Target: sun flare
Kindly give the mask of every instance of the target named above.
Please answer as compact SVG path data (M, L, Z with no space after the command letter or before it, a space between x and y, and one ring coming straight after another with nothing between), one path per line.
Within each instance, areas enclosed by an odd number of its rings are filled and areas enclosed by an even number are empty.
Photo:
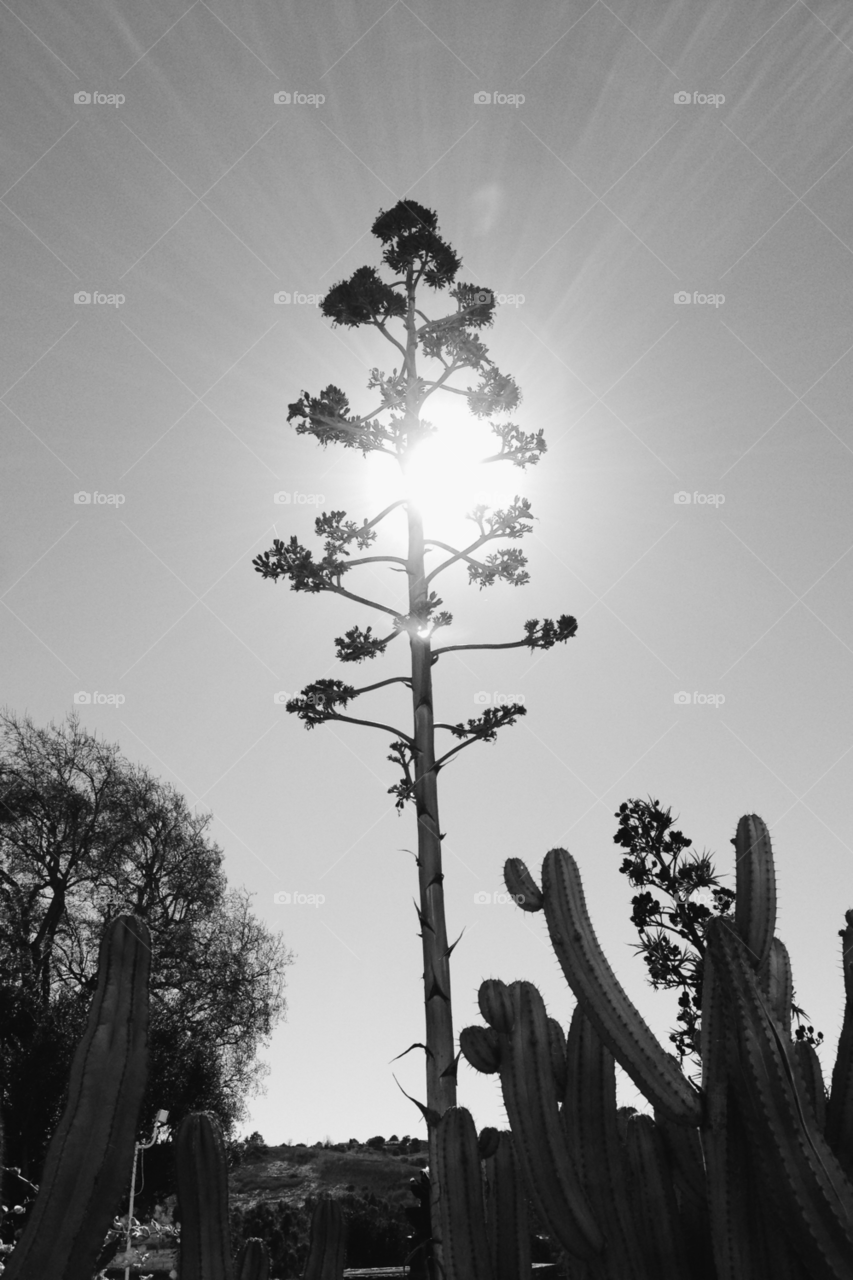
M504 463L484 463L482 459L495 455L501 445L487 423L471 416L464 407L447 406L435 411L431 420L436 428L435 433L412 449L403 468L389 462L384 468L377 495L386 505L402 497L415 505L423 518L425 536L450 541L470 536L473 530L466 516L476 505L483 504L490 508L507 505L514 494L512 468Z

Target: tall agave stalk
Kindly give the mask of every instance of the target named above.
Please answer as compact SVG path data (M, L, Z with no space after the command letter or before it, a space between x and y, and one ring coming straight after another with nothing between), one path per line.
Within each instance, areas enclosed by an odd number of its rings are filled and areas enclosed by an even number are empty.
M814 1046L791 1038L791 969L787 950L775 935L775 875L769 834L761 818L749 814L737 825L736 917L710 919L706 925L701 1034L702 1085L698 1089L684 1076L676 1056L666 1053L627 996L601 950L589 917L577 864L567 851L555 848L545 856L540 890L521 859L510 859L504 868L507 887L526 911L544 910L552 943L577 1003L567 1039L531 983L487 981L480 988L480 1009L488 1026L466 1028L459 1039L464 1056L479 1071L498 1074L528 1195L570 1261L572 1280L850 1280L853 1275L853 911L848 911L842 936L846 999L843 1028L828 1099ZM616 1106L614 1063L618 1062L654 1107L654 1119Z

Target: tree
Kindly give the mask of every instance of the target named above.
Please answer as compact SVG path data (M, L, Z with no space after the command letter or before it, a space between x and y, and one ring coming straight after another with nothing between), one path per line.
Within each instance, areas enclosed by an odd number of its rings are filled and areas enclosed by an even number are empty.
M432 1136L435 1122L455 1100L457 1057L454 1052L449 959L455 943L447 944L437 783L438 772L458 752L475 742L489 742L527 710L519 703L485 709L481 715L456 724L434 723L431 670L441 655L466 649L547 648L574 637L578 624L571 616L526 622L522 639L500 643L433 645L435 633L453 623L431 585L452 565L465 565L470 583L482 589L501 581L519 587L529 580L526 557L512 545L477 558L481 549L500 540L517 541L532 530L530 501L517 496L504 510L479 504L469 512L477 533L464 549L425 534L422 509L411 493L358 524L343 511L323 512L314 525L325 551L319 560L292 535L288 543L279 539L252 563L265 580L289 580L292 591L331 592L382 614L391 630L381 636L356 625L336 640L336 656L343 663L376 659L402 634L409 638L410 672L357 689L337 679L317 679L286 705L310 729L329 720L378 728L392 736L390 760L400 768L401 779L389 789L399 810L413 801L417 820L420 903L416 905L422 938L426 1035L426 1052L427 1102L423 1111L430 1125L430 1168L437 1168ZM429 398L439 392L465 398L470 416L488 421L498 447L484 462L508 462L522 469L538 462L546 447L543 432L526 433L512 421L493 421L515 410L521 397L514 380L498 370L476 332L494 323L495 297L489 290L456 280L462 261L438 233L436 213L412 201L402 201L376 218L371 231L383 244L383 261L396 278L388 284L372 266L365 266L331 289L319 306L335 326L373 326L396 351L399 364L389 374L372 368L367 388L378 392L379 404L365 416L351 412L347 394L331 383L316 397L305 391L289 406L288 421L324 446L332 444L390 457L411 480L423 461L423 447L438 429L420 414ZM410 734L383 722L343 714L349 703L370 691L400 683L412 692L413 726ZM407 599L404 609L351 592L342 581L355 567L382 564L407 577ZM352 551L367 552L378 538L378 526L395 512L406 515L407 555L367 555L352 560ZM418 305L417 292L422 283L434 291L448 290L456 310L432 320ZM447 731L459 744L436 755L435 730ZM457 387L449 379L464 369L476 373L477 386ZM420 376L418 355L441 365L433 380ZM439 1239L438 1188L433 1187L433 1230ZM428 572L425 558L437 550L446 557ZM391 324L403 325L400 339L391 332Z
M210 816L192 814L177 791L121 757L117 749L84 731L73 714L64 725L37 728L30 719L0 711L0 1049L7 1162L36 1175L63 1104L71 1057L83 1028L96 977L99 944L106 922L124 911L145 916L153 941L149 1043L149 1081L139 1120L139 1139L147 1139L157 1110L166 1108L174 1125L190 1110L213 1109L228 1134L245 1113L243 1098L266 1068L254 1062L258 1047L285 1011L283 969L293 960L278 935L271 934L250 913L247 891L229 888L221 867L223 852L205 835Z

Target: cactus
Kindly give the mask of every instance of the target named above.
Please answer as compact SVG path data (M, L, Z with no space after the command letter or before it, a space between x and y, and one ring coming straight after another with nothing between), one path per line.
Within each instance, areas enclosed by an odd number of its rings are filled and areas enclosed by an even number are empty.
M228 1205L227 1159L220 1125L215 1116L204 1112L188 1114L179 1126L175 1139L175 1164L178 1202L181 1216L180 1260L179 1271L180 1280L233 1280Z
M625 993L603 955L588 915L577 865L565 850L552 849L545 858L540 891L521 859L509 859L505 875L508 891L524 895L523 910L544 909L552 944L577 1002L567 1041L530 983L484 982L479 1003L488 1027L467 1027L460 1036L461 1051L475 1069L499 1073L514 1143L528 1194L568 1257L571 1275L591 1280L843 1280L853 1278L853 911L847 912L844 939L845 1014L829 1099L814 1046L791 1036L792 976L787 950L775 935L776 885L770 836L761 818L748 814L738 823L735 915L706 921L700 1050L702 1074L701 1090L686 1079L675 1056L666 1054ZM614 1062L618 1062L654 1107L654 1118L616 1107ZM530 1276L523 1266L505 1276Z
M444 1251L443 1263L445 1280L530 1280L531 1265L526 1196L520 1176L511 1133L485 1128L477 1135L471 1114L465 1109L454 1107L445 1112L437 1124L438 1180L441 1191L441 1220Z
M236 1280L269 1280L270 1260L266 1244L258 1238L250 1238L244 1244L238 1256L235 1266Z
M28 1280L37 1276L58 1280L90 1280L131 1165L138 1116L147 1077L148 988L151 948L149 931L141 918L120 915L107 927L100 948L97 986L90 1009L87 1026L73 1058L66 1107L48 1148L40 1186L27 1226L4 1271L4 1280Z
M312 1215L309 1252L303 1280L342 1280L345 1257L345 1224L340 1203L330 1198L323 1197L318 1202Z

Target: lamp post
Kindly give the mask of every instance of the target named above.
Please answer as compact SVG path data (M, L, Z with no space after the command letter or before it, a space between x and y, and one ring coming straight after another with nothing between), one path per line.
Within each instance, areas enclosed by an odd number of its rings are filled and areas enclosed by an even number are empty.
M161 1129L167 1123L169 1112L165 1110L159 1110L156 1117L150 1141L146 1143L136 1143L134 1149L134 1156L131 1187L128 1214L128 1220L125 1273L124 1280L129 1280L130 1272L130 1265L129 1258L131 1247L131 1235L135 1194L135 1184L138 1153L152 1146L156 1141Z

